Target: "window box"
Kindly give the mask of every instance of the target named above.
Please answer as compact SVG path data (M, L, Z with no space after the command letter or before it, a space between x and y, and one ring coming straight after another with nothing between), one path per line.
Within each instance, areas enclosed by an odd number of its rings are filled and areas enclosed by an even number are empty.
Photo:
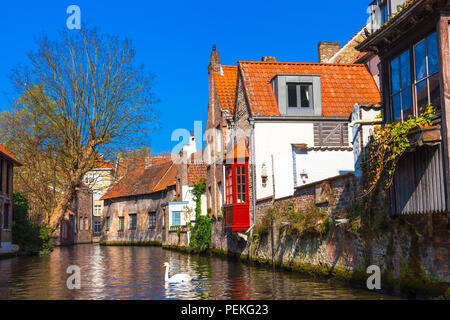
M442 139L441 133L441 129L440 125L433 125L435 126L427 127L417 128L413 130L409 133L408 138L410 142L412 147L416 147L424 145L434 146L440 143Z

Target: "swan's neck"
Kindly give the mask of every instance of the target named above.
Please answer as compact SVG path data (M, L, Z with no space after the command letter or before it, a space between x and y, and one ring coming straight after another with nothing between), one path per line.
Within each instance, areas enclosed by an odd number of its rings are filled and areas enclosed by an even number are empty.
M165 281L168 281L169 279L169 266L166 266L165 275Z

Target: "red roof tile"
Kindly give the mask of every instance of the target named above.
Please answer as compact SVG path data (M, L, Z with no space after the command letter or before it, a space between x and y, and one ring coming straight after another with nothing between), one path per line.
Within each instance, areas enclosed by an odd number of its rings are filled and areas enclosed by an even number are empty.
M124 197L143 195L149 194L163 190L170 186L175 185L175 181L177 170L176 165L171 162L166 162L161 164L152 166L146 169L138 168L130 171L100 199L103 200Z
M16 165L20 165L21 167L21 163L17 161L5 147L1 144L0 145L0 154L4 155L7 159L8 158L13 161Z
M221 109L229 111L230 116L233 114L235 101L237 82L237 66L221 66L222 70L221 72L214 72L214 81Z
M321 76L322 107L322 116L348 116L352 111L355 103L379 103L381 100L378 88L373 78L364 65L354 64L297 63L273 62L256 62L242 61L238 62L239 70L242 76L252 115L255 116L276 116L280 115L271 83L271 79L277 75L284 74L312 74Z
M206 181L206 164L198 163L191 163L189 164L188 165L188 181L189 185L192 185L202 181Z

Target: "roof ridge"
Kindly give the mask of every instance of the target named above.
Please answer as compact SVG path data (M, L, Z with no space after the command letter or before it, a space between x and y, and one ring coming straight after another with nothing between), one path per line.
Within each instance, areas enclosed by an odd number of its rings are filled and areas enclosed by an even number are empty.
M164 174L158 181L151 191L152 193L156 191L153 190L156 190L159 185L164 178L168 173L170 170L175 164L172 162L171 166L166 170Z
M277 65L275 64L295 65L309 65L326 66L330 66L351 67L364 67L364 64L349 64L329 63L323 63L303 62L282 62L278 61L274 62L260 61L238 61L238 64L270 64Z

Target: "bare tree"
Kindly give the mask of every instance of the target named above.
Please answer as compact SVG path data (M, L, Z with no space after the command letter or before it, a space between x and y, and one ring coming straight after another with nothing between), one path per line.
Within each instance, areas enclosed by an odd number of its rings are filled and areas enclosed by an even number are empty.
M54 168L62 182L60 194L49 218L49 226L56 229L82 183L83 176L94 167L97 154L107 157L116 155L116 150L122 146L137 144L141 141L157 118L153 106L155 102L151 88L153 76L145 72L143 66L135 66L135 53L131 40L122 40L115 36L98 34L97 30L84 27L79 31L65 31L58 41L50 41L46 36L37 40L38 48L37 52L29 54L30 65L15 72L14 81L21 92L21 98L15 112L38 111L47 124L50 145L46 148L47 156L54 159Z

